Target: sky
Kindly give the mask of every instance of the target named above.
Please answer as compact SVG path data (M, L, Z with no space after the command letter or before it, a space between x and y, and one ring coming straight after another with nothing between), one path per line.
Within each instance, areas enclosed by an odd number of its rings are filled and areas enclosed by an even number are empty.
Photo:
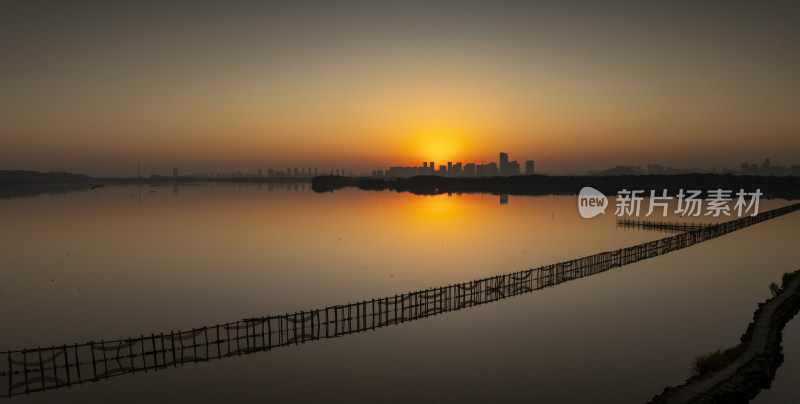
M140 159L143 174L169 174L176 165L183 173L240 171L254 173L258 168L317 167L322 171L339 168L358 171L435 162L497 161L497 152L508 152L512 160L536 160L537 171L556 173L651 163L680 167L739 166L740 162L759 163L766 157L784 166L800 163L800 2L641 2L495 2L483 1L361 2L155 1L117 2L0 0L0 169L60 170L102 176L134 176Z

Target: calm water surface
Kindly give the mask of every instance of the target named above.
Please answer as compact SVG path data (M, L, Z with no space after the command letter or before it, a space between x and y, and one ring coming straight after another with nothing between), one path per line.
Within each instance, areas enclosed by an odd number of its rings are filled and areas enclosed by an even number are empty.
M784 361L777 371L774 379L770 388L761 391L759 395L751 402L756 404L785 403L796 402L800 396L800 389L797 385L797 381L800 376L800 317L797 316L788 322L783 332L783 340L782 345L783 349Z
M209 184L172 186L113 186L96 190L0 200L0 316L3 320L0 350L69 344L199 327L245 318L318 308L477 279L623 247L667 236L663 233L617 229L611 213L587 221L578 215L576 196L514 197L501 205L499 196L474 194L426 196L349 189L323 194L312 193L307 185L288 186ZM800 214L794 213L677 252L499 302L340 338L313 342L240 357L193 364L12 398L19 402L107 402L244 400L391 402L415 400L443 402L486 401L645 402L668 385L678 384L690 375L689 363L696 354L736 344L758 303L769 296L768 285L799 266L800 252L795 248ZM784 205L787 201L762 201L761 211Z

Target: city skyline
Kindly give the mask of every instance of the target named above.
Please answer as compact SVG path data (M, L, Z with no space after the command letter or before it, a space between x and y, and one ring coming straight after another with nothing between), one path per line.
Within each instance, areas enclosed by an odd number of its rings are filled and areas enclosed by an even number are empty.
M406 3L393 5L361 4L266 5L238 3L221 9L202 2L186 8L179 2L142 3L137 6L77 1L68 5L58 2L10 2L0 5L0 51L5 57L0 69L0 131L3 139L0 168L80 172L98 176L132 176L132 162L141 157L145 172L167 173L175 165L186 171L227 172L272 167L341 167L361 173L388 166L409 166L423 160L477 162L494 158L492 149L533 156L544 172L571 173L616 166L658 164L675 167L738 167L741 162L759 162L766 157L788 166L799 164L800 139L797 121L800 55L796 50L798 4L767 6L758 4L696 3L594 5L578 3L490 5L470 1L453 4Z
M796 247L800 216L800 1L754 2L706 1L336 1L148 0L129 2L86 0L0 0L0 204L2 211L0 278L0 397L34 403L317 402L613 402L782 402L799 396L796 313L800 311L800 251Z
M243 177L258 178L280 177L289 178L311 178L321 175L329 175L363 177L384 177L389 178L410 177L418 175L435 175L449 177L481 177L527 175L586 175L590 176L619 175L672 175L702 173L773 176L800 176L800 165L795 164L788 166L779 163L773 164L770 158L765 158L762 163L741 163L738 169L726 167L722 168L678 167L666 166L656 163L651 163L644 165L618 165L601 169L587 170L579 172L559 173L535 170L535 159L526 159L521 163L516 160L509 161L508 153L500 152L497 162L483 160L476 162L449 161L438 164L434 161L423 161L421 166L387 166L369 171L361 171L345 168L298 167L275 168L256 168L254 172L238 170L218 172L198 170L187 173L176 166L170 167L171 173L153 170L147 175L142 174L141 159L137 159L137 175L125 176L115 176L121 178L165 178L169 177L222 178L239 178ZM49 172L62 172L61 169Z

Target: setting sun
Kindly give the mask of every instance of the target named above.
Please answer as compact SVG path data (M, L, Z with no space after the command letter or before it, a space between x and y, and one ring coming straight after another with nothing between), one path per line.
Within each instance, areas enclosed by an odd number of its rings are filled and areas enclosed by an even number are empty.
M448 161L452 161L461 160L469 151L469 146L464 136L458 134L454 131L450 130L435 129L422 131L412 138L410 147L412 154L417 160L424 161L433 161L437 164L442 164Z

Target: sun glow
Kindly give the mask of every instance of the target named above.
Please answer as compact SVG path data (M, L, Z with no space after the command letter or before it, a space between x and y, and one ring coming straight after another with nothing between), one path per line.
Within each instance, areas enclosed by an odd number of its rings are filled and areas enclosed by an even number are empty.
M420 132L412 138L410 149L417 160L424 161L433 161L437 164L443 164L448 161L459 161L464 158L469 149L469 145L464 136L452 131L440 130L426 130Z

